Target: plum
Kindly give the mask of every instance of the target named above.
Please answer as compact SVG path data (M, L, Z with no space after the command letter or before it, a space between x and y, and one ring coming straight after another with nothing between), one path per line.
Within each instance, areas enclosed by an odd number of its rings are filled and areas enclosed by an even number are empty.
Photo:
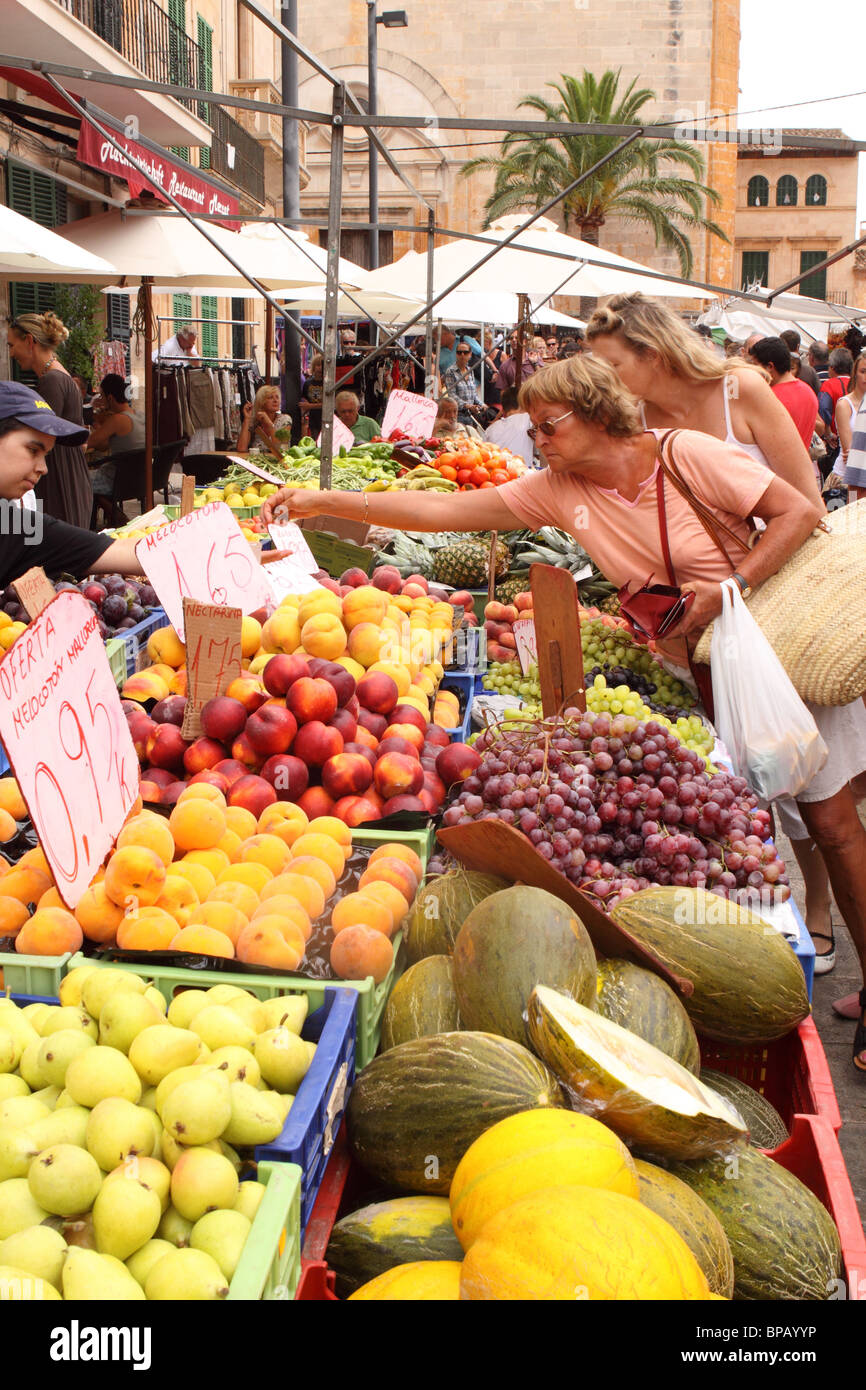
M99 607L107 596L107 592L105 588L102 584L95 581L88 581L80 586L80 590L85 599L94 603Z
M134 620L127 616L118 623L116 624L115 631L129 630L137 625Z
M126 601L120 594L110 591L102 606L102 616L104 621L113 626L117 626L128 617L128 611Z
M159 607L159 601L156 592L150 584L141 584L139 587L139 603L146 608Z
M136 624L142 621L146 616L145 610L140 603L133 603L129 608L127 616Z

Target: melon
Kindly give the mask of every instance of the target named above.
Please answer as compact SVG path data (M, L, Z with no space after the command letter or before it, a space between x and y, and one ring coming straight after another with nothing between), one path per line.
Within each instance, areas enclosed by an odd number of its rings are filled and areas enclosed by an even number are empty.
M509 887L508 880L492 875L458 869L436 877L423 885L417 894L406 922L404 940L411 965L428 956L440 954L451 955L458 932L473 908L486 897Z
M744 1043L772 1041L790 1032L810 1011L804 975L795 954L782 935L761 918L734 903L698 888L654 887L634 893L613 906L609 914L674 972L693 983L693 993L683 1001L696 1030L712 1039Z
M632 1197L595 1188L573 1187L542 1189L509 1206L488 1221L464 1257L460 1286L460 1298L475 1301L704 1300L712 1296L703 1272L685 1242L667 1222Z
M685 1183L671 1173L639 1158L635 1163L640 1185L639 1199L642 1203L664 1219L678 1232L694 1255L706 1277L711 1291L726 1299L732 1298L734 1283L733 1261L728 1239L718 1219L701 1197Z
M730 1244L734 1267L734 1298L758 1301L785 1300L824 1301L835 1292L841 1257L840 1239L832 1218L814 1194L794 1175L755 1149L743 1146L727 1156L673 1164L672 1171L706 1202L721 1223Z
M596 960L590 937L574 910L554 895L536 887L513 886L485 898L469 914L458 933L453 954L454 986L463 1023L467 1029L496 1033L520 1043L526 1044L526 1007L533 989L539 984L548 985L592 1008L595 996Z
M328 1266L335 1272L337 1297L346 1298L364 1284L396 1266L425 1261L461 1261L462 1248L453 1230L449 1200L440 1196L406 1196L365 1207L348 1215L334 1225L326 1254Z
M446 1195L460 1159L477 1137L506 1116L535 1108L564 1107L565 1103L557 1078L529 1050L509 1040L479 1032L450 1032L401 1044L375 1058L355 1080L346 1113L349 1142L354 1157L371 1175L391 1189L402 1192Z
M640 1152L669 1158L696 1158L725 1151L735 1141L748 1139L747 1126L732 1105L707 1087L683 1067L638 1036L544 986L538 986L529 1001L529 1033L535 1051L557 1075L572 1098L573 1108L600 1119Z
M460 1030L461 1023L452 974L452 961L448 955L427 956L410 967L396 983L386 1004L382 1020L381 1051L385 1051L404 1042L426 1036Z
M587 1116L560 1109L530 1110L499 1122L476 1140L462 1157L451 1186L450 1201L454 1229L464 1250L470 1248L489 1218L537 1189L574 1185L599 1187L633 1197L639 1196L639 1184L634 1161L624 1144L609 1128Z
M765 1097L739 1078L709 1069L701 1069L700 1078L703 1083L730 1101L744 1118L749 1128L751 1145L763 1149L774 1149L789 1138L789 1132L780 1114Z
M429 1261L401 1264L381 1274L352 1293L348 1301L458 1301L460 1297L460 1281L461 1265L459 1261Z
M651 1043L695 1075L700 1072L700 1049L696 1033L686 1010L673 989L657 975L629 961L617 959L609 959L598 963L596 1008L602 1016L634 1033Z

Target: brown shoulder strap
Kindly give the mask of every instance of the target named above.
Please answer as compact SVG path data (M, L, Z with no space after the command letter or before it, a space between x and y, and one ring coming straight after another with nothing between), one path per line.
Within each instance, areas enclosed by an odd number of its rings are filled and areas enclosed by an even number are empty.
M745 553L749 550L748 543L744 541L719 518L715 514L709 506L696 496L682 474L673 454L673 442L681 431L673 430L666 432L658 442L657 451L661 468L664 474L692 508L707 533L730 566L732 573L737 567L729 553L721 536L724 535Z

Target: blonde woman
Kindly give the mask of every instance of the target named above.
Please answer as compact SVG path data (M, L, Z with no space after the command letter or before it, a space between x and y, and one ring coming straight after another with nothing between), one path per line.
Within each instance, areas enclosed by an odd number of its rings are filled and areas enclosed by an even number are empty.
M263 449L279 457L284 446L276 437L276 431L291 429L291 418L280 411L280 391L278 387L265 384L258 389L253 402L245 405L243 412L243 421L236 448L240 452Z
M836 428L840 443L840 472L843 484L848 487L850 503L866 496L866 469L847 462L852 443L854 420L863 405L866 394L866 352L862 352L854 361L848 392L837 401L835 413Z
M22 369L36 373L38 391L57 416L83 429L82 400L78 385L55 355L68 336L66 326L54 313L26 313L9 320L8 341L10 355ZM56 442L49 453L47 472L36 487L36 495L47 514L75 526L90 528L93 507L93 497L84 451L82 446Z

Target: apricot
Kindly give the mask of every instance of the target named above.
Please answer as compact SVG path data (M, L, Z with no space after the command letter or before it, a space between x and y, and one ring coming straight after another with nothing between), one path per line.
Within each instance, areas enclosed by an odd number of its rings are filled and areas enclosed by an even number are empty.
M58 907L68 911L67 905L62 898L56 886L52 886L41 896L37 904L37 908Z
M152 951L169 949L172 941L178 930L178 922L174 917L162 908L145 908L138 912L132 913L124 918L117 930L117 946L125 950L139 950Z
M120 849L130 846L148 848L167 866L173 861L175 852L175 843L170 827L170 822L163 817L151 812L142 812L139 816L127 821L117 838L116 847Z
M83 933L80 925L72 913L62 908L37 909L15 936L15 948L18 953L45 956L58 956L79 950L83 942Z
M336 876L328 864L320 858L309 855L305 855L292 859L290 873L311 878L319 884L328 900L335 892L337 880Z
M265 886L274 876L262 863L247 863L232 864L217 877L217 886L225 883L234 882L246 885L259 895Z
M328 613L318 613L307 619L301 630L301 639L305 648L312 656L332 661L346 650L346 632L340 618Z
M247 839L261 827L257 825L256 817L248 810L241 806L232 806L226 808L226 822L227 830L239 836L242 841ZM270 808L266 808L265 815Z
M210 903L225 902L236 908L250 920L260 900L260 894L248 884L235 881L230 881L216 884L205 900Z
M216 883L216 876L207 868L203 864L192 862L186 856L174 862L171 867L171 873L186 880L194 888L199 901L203 901L213 889Z
M193 850L186 853L183 857L182 862L200 864L210 872L216 882L220 873L230 865L230 861L227 855L221 850L217 848L206 850Z
M115 851L106 867L105 890L109 898L120 906L125 906L130 898L136 898L139 906L153 905L161 895L166 877L166 869L161 859L150 849L131 845Z
M42 896L52 885L53 879L40 869L31 867L25 868L18 866L3 876L2 883L4 896L15 898L22 904L37 903Z
M359 889L363 888L369 883L379 881L389 883L396 887L411 904L418 889L418 880L412 868L403 859L383 857L374 862L370 862L359 880Z
M326 900L325 890L313 877L294 872L288 872L274 878L262 892L260 902L262 906L272 899L287 896L301 904L311 921L318 919L324 911Z
M292 850L278 835L265 833L253 835L239 847L239 862L264 865L274 877L286 870L292 857Z
M185 664L186 656L185 647L174 628L169 625L158 629L149 637L147 645L147 653L152 662L167 665L175 670Z
M336 935L351 926L362 925L390 936L393 929L393 915L390 908L372 898L359 892L346 895L335 904L331 916L332 929Z
M408 913L411 905L402 892L391 883L382 881L367 882L363 888L359 889L359 896L372 898L386 908L391 914L392 921L390 935L394 933L404 920Z
M290 847L308 829L309 821L303 809L290 802L277 802L265 808L258 820L257 829L259 833L278 837L285 844Z
M169 872L162 893L155 906L164 910L172 916L181 927L186 926L193 911L199 904L199 896L192 884L182 876Z
M241 836L235 832L227 829L216 846L227 855L231 864L238 862L243 842Z
M236 952L238 960L250 964L264 965L288 971L295 970L303 959L305 942L296 938L288 940L276 925L252 923L241 934L237 943Z
M30 914L26 905L15 898L0 895L0 939L15 936L29 918Z
M80 899L74 910L74 914L82 929L84 935L88 940L96 942L114 942L117 930L124 918L124 908L116 904L107 895L104 882L98 882L90 885Z
M168 824L176 846L182 851L209 850L217 846L226 832L226 819L224 810L212 802L197 798L178 802L171 813Z
M305 951L305 944L311 932L309 920L300 905L296 905L294 909L285 911L261 912L255 916L251 924L268 930L273 927L279 930L288 942L300 941Z
M250 919L238 908L227 901L208 901L197 906L192 912L186 926L199 925L209 927L226 935L235 945L241 932L248 924Z
M0 809L6 812L16 821L22 821L28 819L28 810L17 781L13 776L0 778Z
M397 842L388 842L378 846L369 857L368 866L372 865L384 858L391 858L402 859L412 870L419 884L424 874L424 867L419 855L407 845Z
M381 932L373 930L363 925L353 925L338 933L335 938L330 953L330 963L338 978L349 980L364 980L370 975L377 984L385 980L393 966L393 948L388 937Z
M305 940L309 940L312 933L312 925L309 916L302 903L296 898L288 894L273 896L261 902L250 920L257 921L264 917L274 916L278 918L287 920L300 928Z
M236 954L233 943L225 933L204 925L190 925L180 930L170 944L170 949L190 953L208 956L218 956L230 959Z
M292 868L294 868L294 859L300 857L311 856L325 861L337 880L342 876L345 865L345 855L342 847L332 836L325 834L313 834L308 831L294 842L292 849Z
M180 795L177 804L190 800L203 799L211 802L225 811L227 807L225 795L215 783L203 780L197 782L192 780ZM220 776L210 770L210 775ZM224 777L220 780L225 782Z
M335 816L321 816L313 819L309 824L309 834L323 834L333 839L342 847L345 859L350 858L352 851L352 839L350 830L345 823Z
M0 809L0 843L6 843L15 837L18 833L18 824L11 814L5 810Z

